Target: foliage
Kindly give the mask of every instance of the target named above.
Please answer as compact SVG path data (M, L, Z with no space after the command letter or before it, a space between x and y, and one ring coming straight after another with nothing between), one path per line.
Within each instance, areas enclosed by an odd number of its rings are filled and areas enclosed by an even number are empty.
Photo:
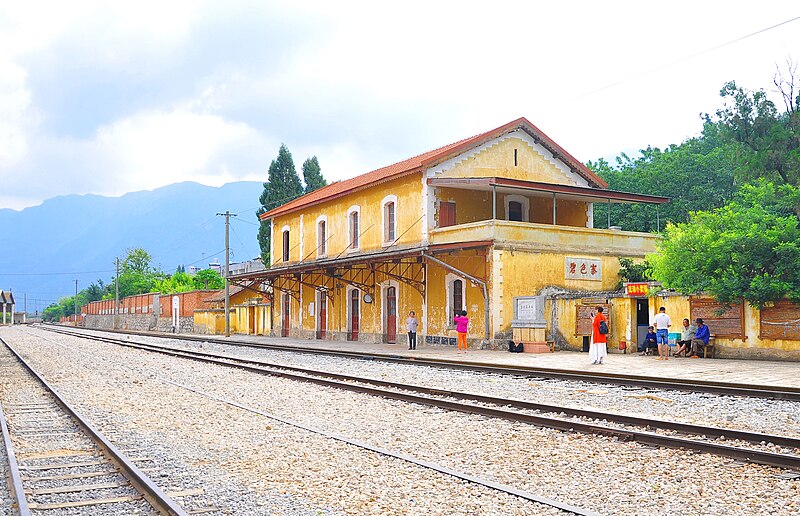
M148 252L140 248L128 249L126 257L120 262L119 287L119 294L120 298L134 295L147 293L156 291L159 284L168 277L165 273L156 268L152 264L152 257ZM115 298L115 279L113 279L104 298Z
M736 145L737 174L742 182L763 178L781 184L800 185L800 95L795 92L795 78L796 66L789 62L785 78L779 71L774 78L774 83L782 97L785 111L781 112L762 89L753 91L740 87L733 81L726 83L720 93L726 104L715 113L724 138Z
M225 281L218 272L212 269L205 269L197 272L193 278L193 283L194 289L201 290L216 290L224 288L225 284Z
M319 162L316 156L306 159L302 166L303 178L306 186L304 192L306 194L323 187L327 185L327 182L322 175Z
M646 260L636 264L631 258L619 258L620 268L618 273L621 279L616 288L618 289L622 288L624 282L646 282L652 280L652 272L650 263Z
M646 204L613 204L595 203L594 208L595 227L607 227L608 210L611 210L611 225L621 226L626 231L654 232L664 228L668 222L688 222L690 211L720 207L731 198L735 189L733 173L734 151L732 146L720 141L718 127L709 121L704 127L702 136L687 140L679 145L673 145L663 150L651 147L640 151L640 156L634 159L623 153L616 158L616 165L612 166L603 159L586 164L609 184L609 189L630 192L669 197L671 202L657 207Z
M303 195L303 188L293 162L292 156L287 147L282 143L276 159L271 162L268 172L268 181L263 184L264 189L259 199L262 207L256 213L257 218L270 210ZM270 238L271 238L269 222L259 220L260 224L258 237L262 258L265 264L269 264Z
M787 297L800 303L800 220L797 215L800 208L800 189L789 185L776 186L762 179L754 184L743 186L734 200L725 206L717 209L692 213L689 223L672 224L666 228L664 240L659 243L659 253L648 258L653 268L654 276L663 281L664 285L689 294L703 292L710 294L722 302L729 303L744 299L760 309L765 303Z
M46 322L58 322L64 316L63 307L59 304L54 303L49 306L43 310L42 316L42 320Z

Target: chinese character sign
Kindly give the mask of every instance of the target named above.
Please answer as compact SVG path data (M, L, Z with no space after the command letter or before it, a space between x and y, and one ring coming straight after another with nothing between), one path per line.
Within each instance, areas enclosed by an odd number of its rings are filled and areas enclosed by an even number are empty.
M633 297L646 297L649 290L649 286L648 283L627 283L626 286L626 291L628 296Z
M589 259L581 258L565 257L565 279L589 280L598 281L602 281L602 264L601 260Z

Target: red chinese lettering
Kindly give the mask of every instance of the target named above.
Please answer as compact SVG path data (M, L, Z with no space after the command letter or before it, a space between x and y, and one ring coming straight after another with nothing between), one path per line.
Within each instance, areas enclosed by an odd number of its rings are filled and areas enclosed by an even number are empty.
M569 267L569 273L571 274L575 274L576 272L577 264L574 262L570 262Z
M586 263L582 263L580 269L580 273L583 275L585 275L587 271Z
M590 274L592 275L596 275L597 273L597 266L596 264L592 264L590 267Z

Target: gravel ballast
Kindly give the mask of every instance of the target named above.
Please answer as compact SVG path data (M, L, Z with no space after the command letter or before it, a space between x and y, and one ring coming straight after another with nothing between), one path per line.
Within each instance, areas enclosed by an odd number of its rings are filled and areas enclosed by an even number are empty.
M174 381L263 411L440 464L604 514L667 514L679 512L698 514L763 514L800 511L798 482L776 479L777 469L754 465L735 465L728 459L678 450L655 449L603 437L572 434L440 410L127 349L66 336L16 329L1 335L19 348L81 409L104 422L99 426L119 428L132 424L130 432L192 466L197 463L246 488L224 502L252 492L254 497L287 494L310 510L363 514L455 514L552 514L552 509L456 481L449 477L341 444L225 405L165 383ZM555 403L549 391L569 393L567 389L541 389L528 380L510 380L529 384L525 395L508 392L508 377L447 372L460 385L449 388L531 399L530 391L539 392L538 402ZM402 376L407 383L439 382L444 373L436 370L436 379L408 378L413 367L382 364L362 363L342 372L363 376L355 368L370 367L374 377ZM622 391L619 398L653 407L676 405L647 398L624 398L631 391ZM303 365L318 367L310 362L333 359L303 355ZM269 361L272 352L249 350L255 356ZM785 407L782 414L798 415Z

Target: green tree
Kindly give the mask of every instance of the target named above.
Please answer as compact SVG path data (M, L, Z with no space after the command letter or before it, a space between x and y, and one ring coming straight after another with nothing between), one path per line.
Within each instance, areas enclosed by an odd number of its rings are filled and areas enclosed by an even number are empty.
M282 144L276 159L271 162L268 172L268 181L263 184L264 189L260 197L261 208L256 213L257 218L272 209L303 195L303 188L293 162L292 156L286 145ZM259 219L260 223L258 238L264 264L269 264L270 240L271 236L269 223Z
M729 303L744 299L759 309L766 302L787 298L800 303L800 221L797 214L800 209L800 189L789 185L775 185L763 179L754 184L743 186L734 201L720 208L692 213L689 223L673 224L667 227L664 238L659 244L659 253L648 257L655 277L663 282L665 286L690 294L704 292L712 295L721 302Z
M156 291L160 282L167 278L167 275L152 265L152 257L148 252L140 248L128 249L126 257L120 262L119 287L119 295L122 297L152 292ZM113 280L109 290L113 296L115 283Z
M783 112L770 100L764 90L749 90L739 86L733 81L726 83L719 93L726 103L716 113L724 137L737 146L737 177L742 183L762 177L779 184L800 185L800 93L795 82L796 65L789 61L786 73L777 72L772 81L783 99Z
M46 322L58 322L65 315L62 306L59 304L53 303L43 310L42 315L42 320Z
M668 222L687 222L691 211L710 209L723 206L735 193L734 173L734 147L720 140L719 126L707 120L701 136L689 139L678 145L672 145L663 150L651 147L640 151L640 156L634 159L623 153L616 158L616 165L611 165L602 159L597 162L590 162L586 164L609 184L608 189L669 197L669 203L657 207L647 204L617 204L595 203L594 208L595 227L606 227L609 209L611 223L629 231L654 232L665 227Z
M316 156L312 156L311 158L306 159L302 166L303 178L306 186L304 192L306 194L323 187L327 185L327 182L322 175L319 162Z
M224 288L225 283L224 280L217 271L210 269L205 269L197 272L193 278L193 285L195 289L202 290L215 290Z

